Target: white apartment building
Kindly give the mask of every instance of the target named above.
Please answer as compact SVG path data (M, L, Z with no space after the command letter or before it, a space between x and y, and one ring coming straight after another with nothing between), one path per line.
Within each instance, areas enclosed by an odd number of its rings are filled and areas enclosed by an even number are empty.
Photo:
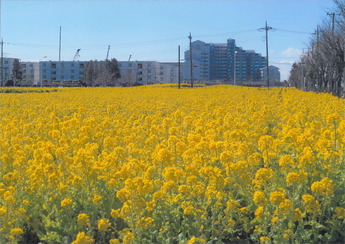
M40 74L39 63L37 62L20 62L22 74L22 78L21 85L26 86L39 85L40 81Z
M178 82L178 63L162 63L154 61L118 61L118 65L120 70L121 77L118 81L122 84L127 84L131 85L138 84L146 85L153 84L174 83Z
M37 62L20 62L20 65L22 73L22 80L16 85L27 86L31 86L39 84L40 80L39 71L39 63ZM8 80L12 80L13 68L13 63L15 59L16 58L4 58L3 61L4 65L3 70L4 86ZM0 79L2 78L1 73L1 68L0 71Z

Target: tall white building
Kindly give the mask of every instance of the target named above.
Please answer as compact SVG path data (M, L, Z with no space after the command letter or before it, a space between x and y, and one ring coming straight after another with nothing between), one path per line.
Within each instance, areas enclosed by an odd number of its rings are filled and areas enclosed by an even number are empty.
M193 80L196 81L203 81L210 80L210 44L199 40L192 42L192 63L191 62L190 57L190 50L185 51L184 58L185 59L183 73L183 80L188 81L192 80L191 79L191 64L192 64L192 69Z

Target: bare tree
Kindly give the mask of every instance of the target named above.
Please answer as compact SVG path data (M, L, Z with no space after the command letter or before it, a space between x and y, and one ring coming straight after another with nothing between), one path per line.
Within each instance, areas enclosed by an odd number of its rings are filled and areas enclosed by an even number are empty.
M299 81L299 85L296 85L296 87L307 90L330 92L338 96L344 96L345 76L345 6L344 8L345 0L334 0L336 7L334 14L336 17L334 22L328 17L317 30L316 35L311 38L309 50L302 55L299 62L295 63L292 68L290 74L290 83ZM298 75L296 74L303 70L302 79L297 79ZM303 85L300 83L304 81Z
M110 59L112 60L100 61L90 61L86 62L85 66L84 77L84 82L89 86L114 86L118 85L117 82L120 77L121 77L120 72L117 61L116 59Z

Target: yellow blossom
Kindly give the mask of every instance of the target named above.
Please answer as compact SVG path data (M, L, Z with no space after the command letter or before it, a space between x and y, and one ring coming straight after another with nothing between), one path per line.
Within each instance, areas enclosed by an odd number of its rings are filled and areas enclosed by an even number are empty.
M61 203L61 207L65 207L63 208L68 207L73 203L73 200L69 198L66 198L62 200Z
M271 243L271 242L270 238L266 236L262 236L261 238L260 236L260 243Z
M260 191L255 191L257 192L254 192L253 200L256 205L261 206L266 204L267 200L264 192Z
M94 239L89 235L88 235L84 232L79 232L76 237L76 240L71 243L72 244L90 244L94 242Z
M11 230L10 233L15 236L18 236L23 234L24 233L22 229L20 228L15 228Z
M333 181L331 180L327 177L326 177L320 181L315 182L311 185L311 189L314 194L318 195L323 196L331 194L333 194L334 184L333 186Z
M285 200L286 196L284 192L280 189L280 190L272 192L270 195L270 201L276 204L278 204Z
M104 231L109 231L109 229L111 225L108 219L104 218L103 218L99 220L98 219L97 225L98 229Z
M77 221L79 226L86 226L90 225L90 223L89 216L87 214L83 213L79 214L77 217Z

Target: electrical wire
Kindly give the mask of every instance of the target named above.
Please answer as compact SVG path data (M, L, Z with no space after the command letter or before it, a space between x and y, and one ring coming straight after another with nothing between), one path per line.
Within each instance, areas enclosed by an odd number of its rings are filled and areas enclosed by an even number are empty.
M306 34L310 35L313 33L299 31L291 30L282 29L276 28L277 31L281 31L286 32L300 34Z

